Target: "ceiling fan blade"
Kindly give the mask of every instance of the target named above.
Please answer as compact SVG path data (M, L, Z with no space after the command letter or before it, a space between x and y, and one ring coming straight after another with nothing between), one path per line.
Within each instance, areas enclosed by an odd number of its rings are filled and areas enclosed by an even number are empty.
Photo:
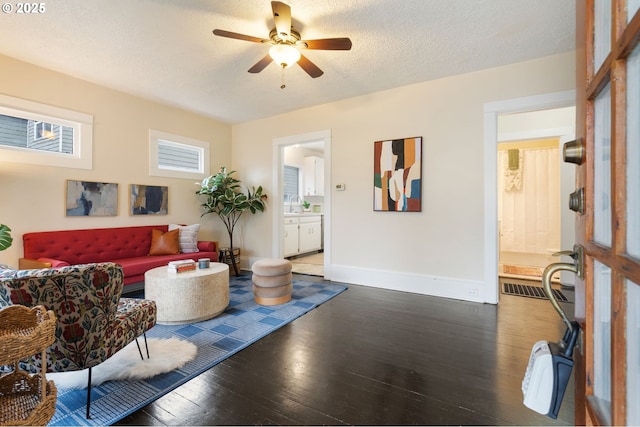
M303 70L313 78L320 77L323 73L323 71L307 58L302 54L298 62L298 63Z
M277 1L272 1L271 3L274 17L274 21L276 29L278 34L281 39L285 40L289 37L291 30L291 11L290 6L284 3Z
M261 72L264 68L272 62L272 57L268 54L264 57L248 70L249 73L257 73Z
M212 30L214 35L224 37L241 40L259 43L271 42L269 40L242 34L228 31L219 29Z
M348 38L327 38L329 39L305 40L301 41L301 43L306 44L306 49L331 50L350 50L352 46L352 41Z

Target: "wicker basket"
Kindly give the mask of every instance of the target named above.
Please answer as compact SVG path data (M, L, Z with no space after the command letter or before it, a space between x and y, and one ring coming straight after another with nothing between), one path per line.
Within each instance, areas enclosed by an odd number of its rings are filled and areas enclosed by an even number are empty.
M218 262L222 262L227 264L231 266L232 264L232 253L235 260L235 262L239 267L240 263L240 248L234 248L231 250L228 248L220 248L220 251L222 259Z
M57 390L53 381L46 381L46 390L43 397L42 389L43 379L40 375L31 375L19 370L0 378L0 425L5 426L28 425L45 425L51 420L56 408Z
M0 310L0 365L14 364L14 372L0 377L0 425L46 425L54 415L57 396L57 390L53 381L46 381L46 350L55 340L56 317L52 311L47 311L42 305L31 308L19 305L13 305ZM18 368L18 361L36 354L41 354L41 359L43 371L40 375L31 375Z
M56 321L54 313L46 310L43 306L37 306L30 308L20 305L13 305L0 310L0 365L8 365L18 360L26 358L39 353L48 347L54 342Z

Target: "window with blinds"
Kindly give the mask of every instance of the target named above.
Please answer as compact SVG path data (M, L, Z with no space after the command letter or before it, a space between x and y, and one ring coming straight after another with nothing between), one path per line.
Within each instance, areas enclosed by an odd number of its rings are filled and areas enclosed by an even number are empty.
M150 130L150 176L157 176L187 178L197 178L201 179L209 175L209 144L208 142L152 130Z
M287 202L292 199L290 198L293 196L299 195L299 175L300 171L298 167L284 165L284 201Z
M202 148L163 140L158 140L158 167L165 169L198 173L202 173Z

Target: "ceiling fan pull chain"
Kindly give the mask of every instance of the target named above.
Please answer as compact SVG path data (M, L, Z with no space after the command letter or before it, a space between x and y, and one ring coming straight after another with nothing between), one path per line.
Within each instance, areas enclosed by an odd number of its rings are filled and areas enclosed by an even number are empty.
M280 87L282 89L284 89L286 87L285 82L285 75L284 77L285 70L285 66L282 66L281 70L281 79L282 83Z

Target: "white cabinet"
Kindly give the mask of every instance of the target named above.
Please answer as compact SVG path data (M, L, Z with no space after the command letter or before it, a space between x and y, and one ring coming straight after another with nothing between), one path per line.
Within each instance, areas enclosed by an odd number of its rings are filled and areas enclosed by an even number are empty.
M304 158L304 195L320 196L324 195L324 159L316 156L308 156Z
M297 216L296 218L285 218L284 229L284 256L286 257L296 255L298 254L299 234L299 229L298 231L299 224Z
M320 216L313 216L311 217L301 217L299 227L299 242L298 253L304 253L322 249L321 248L322 242L322 225Z
M322 215L303 214L284 217L284 256L287 257L314 251L321 250L323 242L322 235Z

